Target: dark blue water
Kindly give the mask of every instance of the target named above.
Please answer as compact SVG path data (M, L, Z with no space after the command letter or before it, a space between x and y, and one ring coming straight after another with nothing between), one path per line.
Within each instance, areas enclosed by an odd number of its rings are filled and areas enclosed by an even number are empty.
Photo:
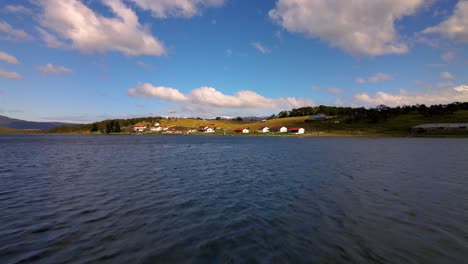
M465 263L468 258L468 139L398 139L263 137L139 136L0 135L0 263L34 262L41 263L256 263Z

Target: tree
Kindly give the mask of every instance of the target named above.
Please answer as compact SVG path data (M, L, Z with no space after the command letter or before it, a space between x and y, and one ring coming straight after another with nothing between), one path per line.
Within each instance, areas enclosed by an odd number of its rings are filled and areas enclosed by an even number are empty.
M239 116L234 119L237 121L243 121L243 119Z
M91 128L90 132L97 132L99 129L97 123L93 123Z
M110 120L112 121L106 122L106 134L112 133L113 132L114 124L114 120Z
M120 126L119 121L115 121L114 126L113 132L116 133L120 133L121 131L121 130Z
M215 120L221 120L221 117L216 117Z

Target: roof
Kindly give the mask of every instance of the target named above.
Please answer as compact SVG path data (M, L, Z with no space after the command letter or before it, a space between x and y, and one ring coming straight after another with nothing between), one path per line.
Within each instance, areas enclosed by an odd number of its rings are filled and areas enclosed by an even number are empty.
M295 127L297 128L290 128L290 131L299 130L304 128L299 128Z
M245 129L246 128L237 128L233 131L241 131Z

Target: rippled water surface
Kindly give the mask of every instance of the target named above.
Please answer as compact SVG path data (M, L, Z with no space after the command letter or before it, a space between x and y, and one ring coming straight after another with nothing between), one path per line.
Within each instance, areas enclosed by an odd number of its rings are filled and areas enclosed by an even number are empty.
M51 263L222 263L226 262L293 263L466 263L468 256L468 139L398 139L263 137L144 136L8 135L0 135L0 263L32 262Z

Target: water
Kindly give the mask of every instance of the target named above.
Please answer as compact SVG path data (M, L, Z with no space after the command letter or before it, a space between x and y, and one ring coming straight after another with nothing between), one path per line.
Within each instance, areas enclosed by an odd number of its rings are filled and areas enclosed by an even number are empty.
M0 135L0 263L34 262L41 263L203 263L245 262L254 263L464 263L468 256L468 139L398 139L263 137L143 136L11 135Z

